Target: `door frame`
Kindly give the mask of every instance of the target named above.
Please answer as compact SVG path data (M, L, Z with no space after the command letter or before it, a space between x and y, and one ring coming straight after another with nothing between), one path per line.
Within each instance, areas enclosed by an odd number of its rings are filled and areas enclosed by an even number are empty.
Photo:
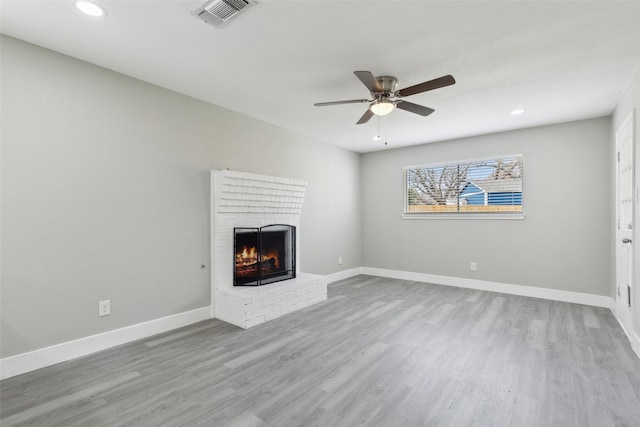
M630 230L627 228L628 222L626 218L621 225L621 187L626 187L626 179L621 184L621 155L625 154L621 146L624 139L631 133L631 159L624 159L625 161L631 160L631 174L632 188L634 179L634 154L633 145L634 129L633 110L625 119L616 131L615 137L616 155L616 188L615 192L616 220L615 236L616 300L617 317L625 329L629 332L634 330L635 293L633 263L634 252L633 244L622 244L622 238L633 238L633 232L635 227L633 213L633 189L629 189L631 193L631 223L634 227ZM628 282L626 279L628 274L630 276Z
M640 292L637 288L640 276L640 250L638 246L640 235L640 207L639 203L640 173L638 169L640 162L640 147L638 143L636 112L634 107L615 131L615 156L614 162L615 168L615 195L614 199L615 211L614 233L615 243L614 247L615 265L615 291L612 303L616 317L627 334L636 353L640 358ZM632 158L634 172L632 180L632 193L633 214L632 218L633 228L631 234L633 242L631 260L632 265L631 310L629 322L624 321L620 312L621 301L626 301L624 293L627 289L620 289L619 278L622 248L621 237L621 231L618 225L619 217L619 164L618 160L620 133L629 123L631 127L633 151Z

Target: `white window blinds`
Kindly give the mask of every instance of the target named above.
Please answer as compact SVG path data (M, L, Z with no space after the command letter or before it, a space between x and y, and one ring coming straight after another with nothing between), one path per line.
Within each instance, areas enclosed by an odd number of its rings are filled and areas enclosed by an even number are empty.
M521 154L485 159L454 162L446 164L433 164L404 167L404 184L405 214L481 214L485 213L500 214L521 214L523 210L523 157Z

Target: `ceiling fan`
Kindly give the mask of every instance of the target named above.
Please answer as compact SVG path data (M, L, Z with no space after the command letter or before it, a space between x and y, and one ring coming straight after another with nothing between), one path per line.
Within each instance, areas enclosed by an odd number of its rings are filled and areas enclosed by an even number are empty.
M384 115L388 114L395 108L397 108L423 116L427 116L435 111L434 109L406 101L400 98L455 84L455 80L452 75L448 75L398 90L395 90L397 83L397 78L390 76L381 76L375 77L370 71L355 71L354 73L370 92L372 99L362 99L339 101L315 103L314 106L325 106L355 103L370 103L369 107L362 117L358 120L357 124L362 124L368 122L373 115Z

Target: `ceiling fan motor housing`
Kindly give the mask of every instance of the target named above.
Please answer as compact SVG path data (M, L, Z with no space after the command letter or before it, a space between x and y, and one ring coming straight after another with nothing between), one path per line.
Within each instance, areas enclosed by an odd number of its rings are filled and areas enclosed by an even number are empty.
M388 96L393 95L396 88L397 83L397 79L392 76L379 76L375 79L382 88L384 94ZM375 92L372 92L372 95L375 95Z

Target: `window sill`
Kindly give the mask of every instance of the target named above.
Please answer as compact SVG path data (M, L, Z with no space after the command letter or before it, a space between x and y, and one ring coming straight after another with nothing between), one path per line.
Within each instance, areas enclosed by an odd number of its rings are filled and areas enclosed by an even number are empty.
M447 219L462 220L471 219L494 220L498 219L511 220L525 220L525 213L506 213L502 214L498 213L430 213L426 214L422 213L405 214L402 215L403 220L422 220Z

